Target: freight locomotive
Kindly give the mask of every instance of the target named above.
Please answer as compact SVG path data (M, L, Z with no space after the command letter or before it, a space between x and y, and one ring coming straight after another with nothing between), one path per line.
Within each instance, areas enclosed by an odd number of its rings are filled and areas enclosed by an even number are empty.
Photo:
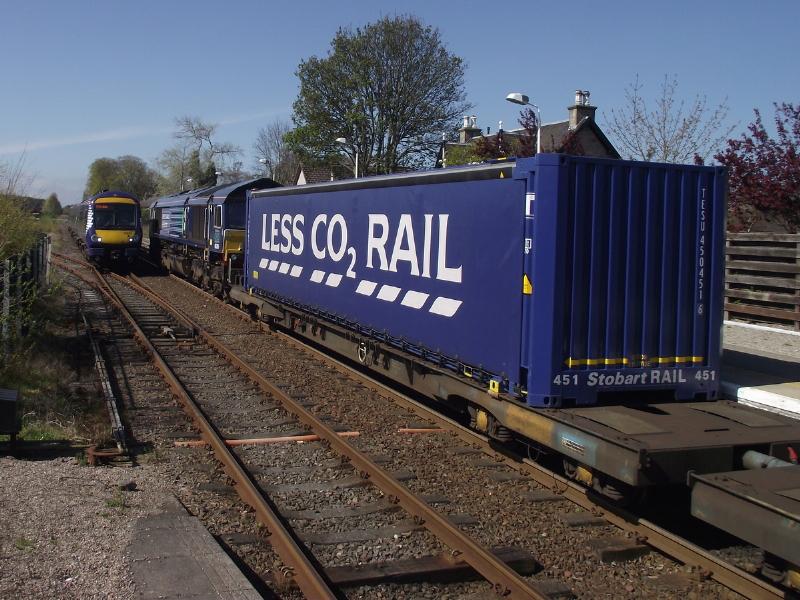
M568 474L607 495L616 497L647 487L686 483L687 473L712 473L741 469L744 452L757 451L787 460L792 446L800 448L800 428L790 419L723 401L719 397L726 199L726 176L723 168L648 163L548 154L514 161L289 187L263 179L160 199L152 206L151 249L164 265L213 290L262 319L346 357L383 376L461 412L473 427L498 440L515 440L538 452L560 457Z
M79 218L85 232L83 241L88 258L93 261L110 264L128 264L134 262L139 253L142 240L142 228L140 202L134 195L125 192L105 190L81 202Z

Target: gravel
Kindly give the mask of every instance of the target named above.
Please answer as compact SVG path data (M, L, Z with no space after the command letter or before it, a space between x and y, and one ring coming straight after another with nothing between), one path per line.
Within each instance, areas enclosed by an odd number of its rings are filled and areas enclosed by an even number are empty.
M299 394L314 401L310 411L362 433L350 442L369 454L388 456L387 470L411 469L417 477L405 484L419 494L442 494L451 501L439 508L442 512L468 514L478 519L478 524L465 527L478 541L488 546L512 545L530 550L543 564L543 570L532 581L552 580L565 582L579 598L609 597L728 597L728 592L715 584L690 579L682 567L654 551L628 563L601 563L588 546L588 540L624 535L613 527L571 528L559 521L560 514L579 511L575 506L561 502L530 503L523 494L538 488L531 480L497 482L491 475L500 469L473 465L482 455L459 454L456 449L464 444L448 432L402 436L396 430L421 419L335 371L317 359L292 349L277 336L267 334L255 335L256 328L217 307L180 283L166 278L149 278L146 282L212 331L228 333L224 341L257 369L292 395ZM428 532L422 530L399 538L368 543L315 546L313 551L323 564L348 564L425 555L442 547ZM348 590L348 598L390 597L407 598L482 596L488 590L485 583L446 585L433 584L376 586ZM296 509L371 501L379 494L364 495L362 487L334 492L275 495L279 504ZM296 445L258 450L237 450L251 458L262 453L259 464L314 465L331 459L331 455L297 451ZM298 522L303 529L338 531L386 524L394 519L375 515L328 522ZM301 481L296 471L270 477L270 483ZM346 476L346 471L332 475Z
M800 361L800 336L789 332L785 333L776 329L770 331L737 325L724 324L723 333L723 342L725 346L734 346L750 350L753 354L760 355L765 352L785 356L791 360Z
M155 466L123 466L96 468L83 466L73 457L50 460L20 460L4 456L0 462L0 598L27 598L126 599L134 597L134 588L125 557L126 548L132 538L134 521L138 518L153 513L171 492L170 486ZM135 491L122 491L119 486L132 481L137 485Z

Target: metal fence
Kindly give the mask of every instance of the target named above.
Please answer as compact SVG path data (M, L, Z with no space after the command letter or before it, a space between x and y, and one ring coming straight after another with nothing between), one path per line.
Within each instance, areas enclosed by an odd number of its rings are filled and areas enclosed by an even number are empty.
M50 236L43 236L33 247L26 251L0 262L0 357L9 354L13 340L25 334L30 321L30 309L38 291L49 283L49 263L51 244Z
M726 243L725 318L739 319L777 324L800 330L800 234L756 233L728 234Z

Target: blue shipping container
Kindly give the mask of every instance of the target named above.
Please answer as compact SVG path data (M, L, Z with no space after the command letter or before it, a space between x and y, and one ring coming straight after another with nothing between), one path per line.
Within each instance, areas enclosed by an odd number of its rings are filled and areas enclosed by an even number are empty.
M500 379L502 391L526 397L531 406L591 404L624 392L663 390L679 399L715 396L718 383L725 194L724 171L718 168L668 165L550 155L518 160L510 177L499 178L510 166L489 166L252 192L249 196L245 288L305 309L456 368L469 367Z

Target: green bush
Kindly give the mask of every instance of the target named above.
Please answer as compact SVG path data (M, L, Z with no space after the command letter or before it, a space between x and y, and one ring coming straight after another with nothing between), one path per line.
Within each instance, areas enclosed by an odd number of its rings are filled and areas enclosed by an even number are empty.
M29 248L35 243L39 230L37 223L30 214L20 208L11 197L0 196L0 260L4 260Z

